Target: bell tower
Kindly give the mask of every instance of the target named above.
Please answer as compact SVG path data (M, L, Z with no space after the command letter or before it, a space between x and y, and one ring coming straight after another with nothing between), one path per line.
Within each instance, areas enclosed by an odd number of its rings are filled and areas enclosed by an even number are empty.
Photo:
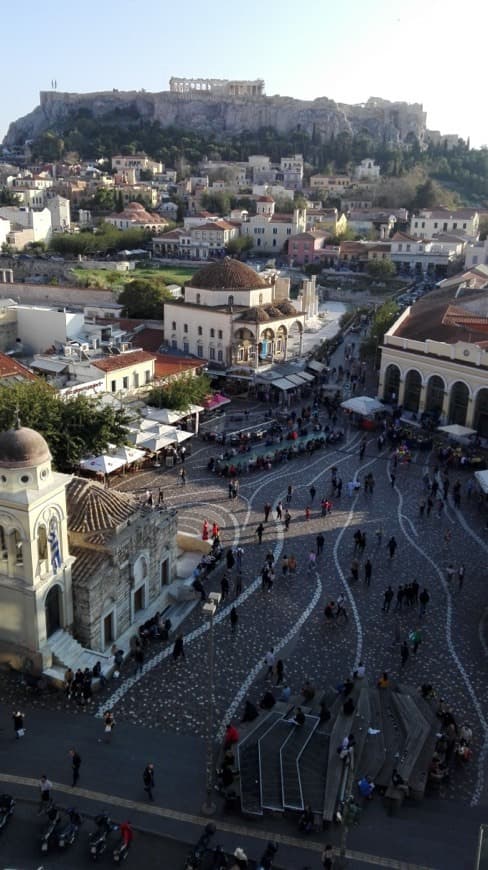
M71 566L74 559L69 555L67 529L66 488L70 476L52 471L52 458L47 443L40 434L18 424L16 428L0 433L0 648L38 659L49 657L48 639L57 629L71 626L73 619L71 579Z

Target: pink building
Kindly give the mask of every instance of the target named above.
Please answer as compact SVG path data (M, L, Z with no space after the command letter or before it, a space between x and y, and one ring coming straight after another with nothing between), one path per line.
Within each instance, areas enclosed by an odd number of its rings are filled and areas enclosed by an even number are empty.
M288 256L291 263L295 265L304 265L322 262L325 260L337 260L339 253L339 248L326 243L332 238L332 234L325 231L312 230L296 234L289 239L288 244Z

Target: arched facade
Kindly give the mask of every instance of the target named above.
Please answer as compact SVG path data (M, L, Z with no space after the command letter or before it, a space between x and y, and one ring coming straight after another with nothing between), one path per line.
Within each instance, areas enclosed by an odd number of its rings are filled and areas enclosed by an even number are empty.
M391 364L386 367L384 378L384 386L383 397L386 402L393 402L398 401L401 373L399 367L395 364Z
M406 410L416 414L419 410L420 400L422 385L422 378L419 372L415 369L410 369L406 374L405 379L403 405Z
M474 409L473 426L481 437L488 438L488 388L481 388L476 395L475 400Z
M57 583L51 586L45 597L44 606L46 639L51 636L64 625L63 602L63 591L61 586Z
M444 397L446 390L446 385L444 380L438 375L432 375L428 380L427 384L424 411L441 414L444 402Z
M462 426L466 425L467 415L470 396L470 391L467 385L462 381L456 381L451 387L450 391L448 424L457 424Z

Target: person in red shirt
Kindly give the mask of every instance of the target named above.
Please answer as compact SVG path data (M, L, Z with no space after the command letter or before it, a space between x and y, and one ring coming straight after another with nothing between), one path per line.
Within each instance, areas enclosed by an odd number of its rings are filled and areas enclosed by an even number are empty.
M231 724L233 723L228 723L225 734L224 741L224 751L230 748L239 741L239 734L236 728Z

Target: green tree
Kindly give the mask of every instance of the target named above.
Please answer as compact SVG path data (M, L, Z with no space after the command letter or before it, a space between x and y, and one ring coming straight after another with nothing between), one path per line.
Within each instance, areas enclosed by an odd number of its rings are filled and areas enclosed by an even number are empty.
M251 236L240 236L229 241L226 247L227 252L230 256L241 257L245 253L250 251L253 247L253 242Z
M122 444L126 440L128 420L123 411L101 406L94 400L82 395L63 400L56 390L39 378L38 380L0 386L0 429L4 430L14 426L18 410L22 425L30 427L42 434L50 448L55 466L58 470L69 471L85 456L91 453L97 454L106 450L109 443Z
M488 217L481 217L479 224L479 233L480 241L485 241L488 237Z
M204 193L201 198L202 207L212 213L217 214L222 216L228 214L231 208L231 198L228 193L221 191L213 192Z
M6 187L2 187L0 190L0 206L19 205L19 198L14 191Z
M378 365L378 349L384 341L384 335L393 324L399 315L398 305L390 299L376 310L367 338L361 344L361 357L373 359Z
M191 404L199 404L208 396L211 391L211 379L206 375L194 376L190 374L184 374L152 389L147 399L147 403L155 407L166 408L183 411L188 409Z
M392 261L385 259L374 259L367 262L367 272L372 277L380 279L390 279L396 275L396 267Z
M119 304L123 305L127 317L132 318L150 319L163 320L163 303L165 299L172 299L171 294L162 287L160 282L150 279L134 279L126 284L118 298Z

